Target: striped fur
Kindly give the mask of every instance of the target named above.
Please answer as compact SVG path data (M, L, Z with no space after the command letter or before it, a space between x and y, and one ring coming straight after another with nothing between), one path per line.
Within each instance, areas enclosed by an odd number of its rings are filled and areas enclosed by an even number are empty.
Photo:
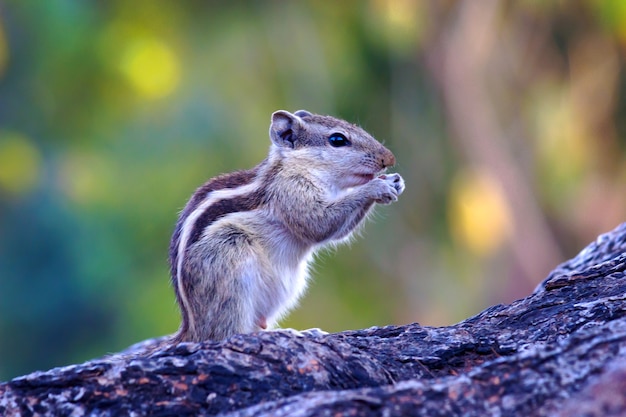
M186 291L181 290L185 287L182 270L184 255L187 248L198 240L202 231L214 221L219 218L230 213L246 209L246 207L238 207L234 200L239 196L244 197L259 185L253 182L259 167L246 171L241 171L216 177L205 184L197 190L183 211L177 223L170 247L171 275L177 298L181 307L183 332L194 326L194 318L188 314L190 306Z

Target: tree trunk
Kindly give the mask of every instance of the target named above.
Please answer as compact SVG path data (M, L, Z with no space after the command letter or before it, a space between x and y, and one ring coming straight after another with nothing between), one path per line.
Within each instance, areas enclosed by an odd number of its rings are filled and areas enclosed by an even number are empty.
M222 342L188 343L147 353L160 343L158 339L147 341L120 354L72 366L34 373L0 384L0 415L48 415L53 416L98 415L210 415L220 413L230 416L395 415L435 416L440 415L484 416L489 415L533 416L562 415L612 416L626 414L626 223L602 236L573 259L557 267L532 295L508 305L497 305L454 326L434 328L413 324L327 334L317 330L301 332L283 330L236 336Z

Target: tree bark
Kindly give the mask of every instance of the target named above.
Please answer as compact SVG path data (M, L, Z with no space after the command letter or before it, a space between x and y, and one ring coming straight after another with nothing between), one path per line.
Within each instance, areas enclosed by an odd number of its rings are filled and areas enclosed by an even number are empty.
M563 415L613 416L626 414L626 223L600 237L574 258L558 266L530 296L507 305L496 305L458 324L436 328L413 324L327 334L315 329L303 332L285 330L235 336L222 342L187 343L146 353L159 344L159 339L149 340L122 353L76 365L37 372L0 384L0 415L100 416L119 415L211 415L221 413L229 416L398 415L432 416L443 415L483 416L488 415L536 416Z

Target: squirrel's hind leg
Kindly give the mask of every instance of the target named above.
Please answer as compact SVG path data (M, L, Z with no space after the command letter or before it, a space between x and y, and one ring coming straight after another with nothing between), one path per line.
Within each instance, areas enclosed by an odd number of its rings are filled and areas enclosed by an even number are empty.
M231 225L222 228L219 233L213 233L209 239L198 242L201 246L198 250L205 254L211 254L203 258L201 269L206 274L205 279L196 280L196 284L190 287L194 294L188 298L199 301L192 308L194 314L196 341L211 340L221 340L239 333L247 333L259 330L260 324L256 310L257 284L261 278L258 268L260 255L255 245L245 231Z

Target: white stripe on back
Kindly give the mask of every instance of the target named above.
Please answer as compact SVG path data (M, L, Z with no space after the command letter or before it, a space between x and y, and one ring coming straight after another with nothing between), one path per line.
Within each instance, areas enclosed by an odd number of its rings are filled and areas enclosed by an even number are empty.
M258 189L260 185L260 181L256 180L248 184L235 188L221 189L209 192L201 204L192 212L185 219L181 228L181 233L178 245L177 255L176 278L176 285L179 291L181 302L185 306L185 310L189 312L188 316L190 329L195 328L194 318L191 312L187 296L182 285L182 271L184 259L184 254L187 248L187 243L194 228L194 226L199 217L213 204L218 201L237 197L251 193Z

